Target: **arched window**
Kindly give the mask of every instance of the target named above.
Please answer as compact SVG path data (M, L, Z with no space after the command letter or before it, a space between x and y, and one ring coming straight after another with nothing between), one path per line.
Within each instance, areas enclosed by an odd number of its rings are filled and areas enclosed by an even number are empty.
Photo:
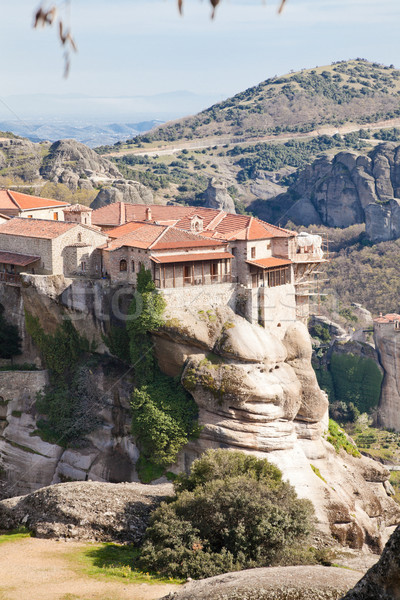
M120 262L120 272L126 272L127 270L127 261L124 259L123 258Z
M82 242L82 234L80 233L78 233L78 241L79 243Z

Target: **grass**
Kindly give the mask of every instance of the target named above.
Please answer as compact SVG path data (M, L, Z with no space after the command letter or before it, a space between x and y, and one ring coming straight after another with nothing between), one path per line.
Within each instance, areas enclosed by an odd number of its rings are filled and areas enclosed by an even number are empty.
M400 471L392 471L389 480L395 491L394 500L396 500L400 505Z
M31 537L31 532L30 532L25 528L20 528L20 529L3 534L2 535L0 531L0 545L6 543L8 543L18 541L22 539Z
M327 483L327 482L323 476L321 474L319 469L312 464L310 464L310 466L312 470L323 482Z
M184 580L162 577L155 573L143 572L133 567L139 555L139 549L131 545L122 545L111 543L104 543L80 549L69 554L69 559L71 563L76 565L85 575L99 579L111 580L126 583L171 584L182 584Z

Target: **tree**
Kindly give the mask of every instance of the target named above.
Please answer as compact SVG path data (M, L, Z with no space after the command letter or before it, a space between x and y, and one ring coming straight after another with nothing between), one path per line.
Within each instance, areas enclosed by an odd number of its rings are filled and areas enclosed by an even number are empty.
M140 560L140 568L154 571L169 576L203 578L234 570L278 564L297 564L312 560L310 554L302 549L312 530L313 505L307 500L298 499L293 487L289 483L283 482L281 472L266 460L227 450L208 450L202 457L193 463L191 475L179 477L175 485L176 496L172 502L164 503L154 512L145 539Z

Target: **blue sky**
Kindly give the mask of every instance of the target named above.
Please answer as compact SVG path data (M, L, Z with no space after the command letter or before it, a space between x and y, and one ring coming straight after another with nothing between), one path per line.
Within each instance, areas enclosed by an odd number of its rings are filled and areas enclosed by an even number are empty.
M2 99L14 94L60 94L81 93L87 95L108 97L150 95L182 90L222 99L276 74L359 56L400 67L400 2L396 0L288 0L283 15L277 16L278 0L221 0L215 21L210 20L210 9L206 0L185 0L185 13L183 19L178 15L175 0L71 0L70 13L71 27L80 51L73 57L70 78L62 79L62 53L54 31L35 31L31 30L32 14L38 3L31 0L4 0L2 8L1 63Z

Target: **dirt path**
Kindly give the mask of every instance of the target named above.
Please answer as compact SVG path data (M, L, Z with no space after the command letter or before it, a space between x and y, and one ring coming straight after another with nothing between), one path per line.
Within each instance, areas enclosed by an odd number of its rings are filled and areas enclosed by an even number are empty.
M173 585L123 583L89 577L74 569L69 558L70 553L86 546L77 542L65 542L43 539L27 538L22 540L1 544L0 549L0 600L155 600L165 595L179 586Z
M191 142L181 142L178 146L163 144L160 146L150 147L146 150L135 148L103 154L104 158L117 156L118 157L134 154L140 156L159 156L164 155L169 156L177 153L185 149L192 150L223 146L227 144L246 146L264 142L284 143L292 139L301 140L323 135L327 135L332 136L337 133L343 135L363 129L375 130L400 126L400 118L391 119L363 125L350 123L339 127L334 127L331 125L322 125L317 129L304 134L300 133L290 135L286 134L276 135L269 135L248 139L243 138L241 142L237 141L238 136L231 136L223 139L219 138L206 138ZM370 145L376 145L383 142L381 140L369 139Z

